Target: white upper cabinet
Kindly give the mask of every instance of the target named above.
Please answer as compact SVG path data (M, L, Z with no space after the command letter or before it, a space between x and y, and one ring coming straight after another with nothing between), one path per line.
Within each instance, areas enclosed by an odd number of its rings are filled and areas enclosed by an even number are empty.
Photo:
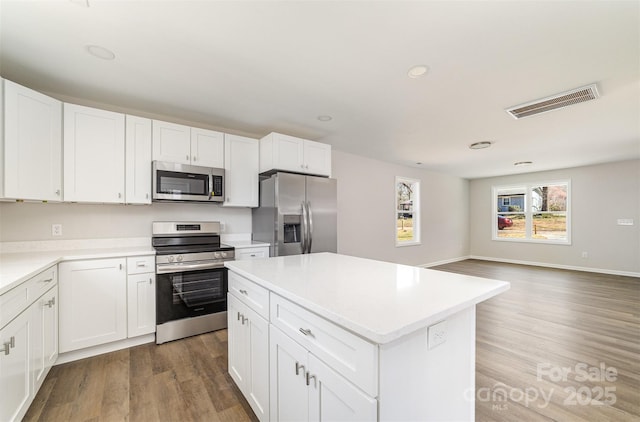
M151 187L152 183L151 179L152 141L152 123L150 119L127 115L126 118L126 150L125 154L126 158L125 176L126 184L125 202L131 204L151 204Z
M221 132L197 128L191 128L191 164L208 167L219 168L224 168L224 134Z
M164 161L183 164L191 164L190 139L190 127L186 126L157 120L153 120L153 160Z
M223 206L250 207L257 207L259 202L258 193L259 181L258 177L259 159L259 140L239 136L226 134L224 150L225 186L226 194Z
M65 201L105 203L125 203L125 118L123 114L65 103L64 108L64 185Z
M62 201L62 102L7 80L4 80L4 140L0 154L3 158L0 178L4 179L2 196L6 198L32 200Z
M329 145L294 137L273 132L260 140L260 173L273 170L281 170L309 174L325 176L331 176L331 146Z
M153 160L210 167L223 168L224 160L224 133L191 127L163 121L153 120Z

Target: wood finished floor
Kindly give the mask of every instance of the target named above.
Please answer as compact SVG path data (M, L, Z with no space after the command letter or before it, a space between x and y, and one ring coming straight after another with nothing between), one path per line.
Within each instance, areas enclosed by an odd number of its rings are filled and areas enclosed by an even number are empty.
M509 281L512 289L477 306L476 379L476 421L640 421L640 280L635 278L471 260L439 266L435 269ZM57 366L52 369L24 420L29 421L257 421L256 417L227 373L227 330L211 333L161 345L150 344ZM585 364L587 369L596 368L602 363L617 370L617 381L577 381L576 365ZM564 380L553 381L546 373L538 380L538 367L542 363L552 370L563 367L572 368ZM616 400L613 405L585 404L588 393L593 398L607 388Z

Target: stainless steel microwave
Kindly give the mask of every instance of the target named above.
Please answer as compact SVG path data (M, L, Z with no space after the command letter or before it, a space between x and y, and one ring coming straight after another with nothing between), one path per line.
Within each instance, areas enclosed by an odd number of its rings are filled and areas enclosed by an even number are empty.
M153 201L172 201L221 202L224 200L224 169L189 165L174 163L157 161L153 161L152 169Z

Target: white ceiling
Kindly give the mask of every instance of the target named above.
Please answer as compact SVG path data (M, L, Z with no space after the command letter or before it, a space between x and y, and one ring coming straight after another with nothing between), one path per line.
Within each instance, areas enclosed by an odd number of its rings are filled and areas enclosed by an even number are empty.
M421 161L421 167L469 178L537 171L640 158L640 3L636 1L376 1L125 1L89 0L90 7L82 7L83 0L0 1L0 74L34 89L202 123L258 137L276 131L329 143L339 150L412 166ZM592 83L598 83L600 99L516 121L503 111L508 107ZM85 45L102 45L117 54L114 61L102 61L86 53ZM422 79L408 79L407 70L416 63L429 65L430 73ZM490 149L472 151L467 145L484 140L495 142ZM528 168L514 167L516 161L534 161ZM331 115L333 120L321 123L318 115Z

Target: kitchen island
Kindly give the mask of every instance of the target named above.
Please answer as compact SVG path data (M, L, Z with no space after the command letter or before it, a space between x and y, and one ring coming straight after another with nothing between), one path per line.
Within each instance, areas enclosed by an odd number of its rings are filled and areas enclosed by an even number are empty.
M329 253L320 253L224 263L229 269L229 371L260 420L377 420L381 421L474 420L475 358L475 305L509 289L509 283L505 282Z

